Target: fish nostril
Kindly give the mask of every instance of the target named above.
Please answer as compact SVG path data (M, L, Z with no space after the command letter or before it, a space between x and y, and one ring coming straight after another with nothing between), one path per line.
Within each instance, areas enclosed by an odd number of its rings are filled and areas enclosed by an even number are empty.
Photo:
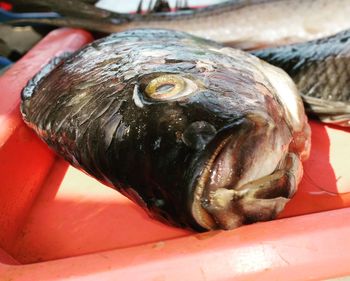
M205 121L198 121L191 123L185 130L182 135L182 141L188 146L194 149L199 150L204 148L208 143L215 135L217 131L213 125Z

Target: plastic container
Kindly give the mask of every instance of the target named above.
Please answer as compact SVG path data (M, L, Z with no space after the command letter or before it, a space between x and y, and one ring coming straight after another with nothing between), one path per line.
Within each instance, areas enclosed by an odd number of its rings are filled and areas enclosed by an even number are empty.
M71 167L48 149L22 121L19 111L20 91L29 79L54 56L66 51L74 51L93 39L88 32L74 29L60 29L51 33L0 78L0 280L202 280L307 280L331 278L350 274L350 175L349 171L350 141L350 131L311 122L313 135L311 156L304 166L305 170L304 177L298 191L278 220L246 226L230 231L218 231L198 234L164 225L151 219L137 206L115 191L102 185L83 173Z

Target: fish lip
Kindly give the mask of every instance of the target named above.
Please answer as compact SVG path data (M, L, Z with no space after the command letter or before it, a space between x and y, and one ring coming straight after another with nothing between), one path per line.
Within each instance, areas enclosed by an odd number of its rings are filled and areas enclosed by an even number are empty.
M240 120L216 136L210 144L206 152L206 159L195 186L191 212L194 219L201 227L208 230L219 229L231 229L247 223L257 221L269 220L281 211L291 194L290 190L295 190L295 184L288 178L294 178L294 174L289 172L286 167L285 161L290 153L287 146L279 144L290 144L290 138L284 139L282 135L276 133L275 126L261 116L254 114L245 116ZM274 157L270 157L269 152L260 154L263 151L274 151ZM279 148L274 150L276 140ZM250 151L248 155L245 153L246 149ZM258 211L261 205L262 212ZM260 143L262 135L264 140ZM250 155L252 158L244 159ZM233 200L233 205L229 202Z
M200 219L195 218L197 222L203 227L207 229L213 229L217 228L217 224L214 218L203 206L203 202L202 197L208 184L211 174L211 170L216 165L215 160L218 155L224 150L229 139L229 138L222 141L223 145L217 150L215 151L209 159L209 163L206 164L203 170L203 172L198 181L203 184L198 184L195 188L195 201L198 201L192 203L198 205L193 207L197 208L201 212Z
M215 160L221 153L231 142L235 140L235 136L234 131L237 130L237 126L242 126L243 123L246 124L246 119L243 117L237 119L230 125L220 130L217 134L207 146L204 152L206 155L205 163L202 168L198 177L194 185L193 192L194 192L193 199L191 206L191 213L197 223L204 229L218 229L219 227L213 216L203 207L202 203L202 196L208 183L209 179L211 175L211 170L216 164Z

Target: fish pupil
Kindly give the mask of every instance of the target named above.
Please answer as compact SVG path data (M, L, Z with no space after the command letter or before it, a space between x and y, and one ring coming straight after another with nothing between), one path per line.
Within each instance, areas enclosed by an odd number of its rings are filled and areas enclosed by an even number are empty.
M168 92L174 89L175 85L170 83L167 83L159 85L156 89L156 92Z

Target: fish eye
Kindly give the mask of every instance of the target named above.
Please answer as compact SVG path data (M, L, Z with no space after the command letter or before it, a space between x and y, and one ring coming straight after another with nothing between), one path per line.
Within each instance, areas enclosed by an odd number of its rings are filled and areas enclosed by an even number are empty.
M179 75L165 74L167 75L162 75L155 78L151 80L145 88L145 92L148 97L157 100L171 100L188 95L194 92L197 88L196 84L192 81Z

